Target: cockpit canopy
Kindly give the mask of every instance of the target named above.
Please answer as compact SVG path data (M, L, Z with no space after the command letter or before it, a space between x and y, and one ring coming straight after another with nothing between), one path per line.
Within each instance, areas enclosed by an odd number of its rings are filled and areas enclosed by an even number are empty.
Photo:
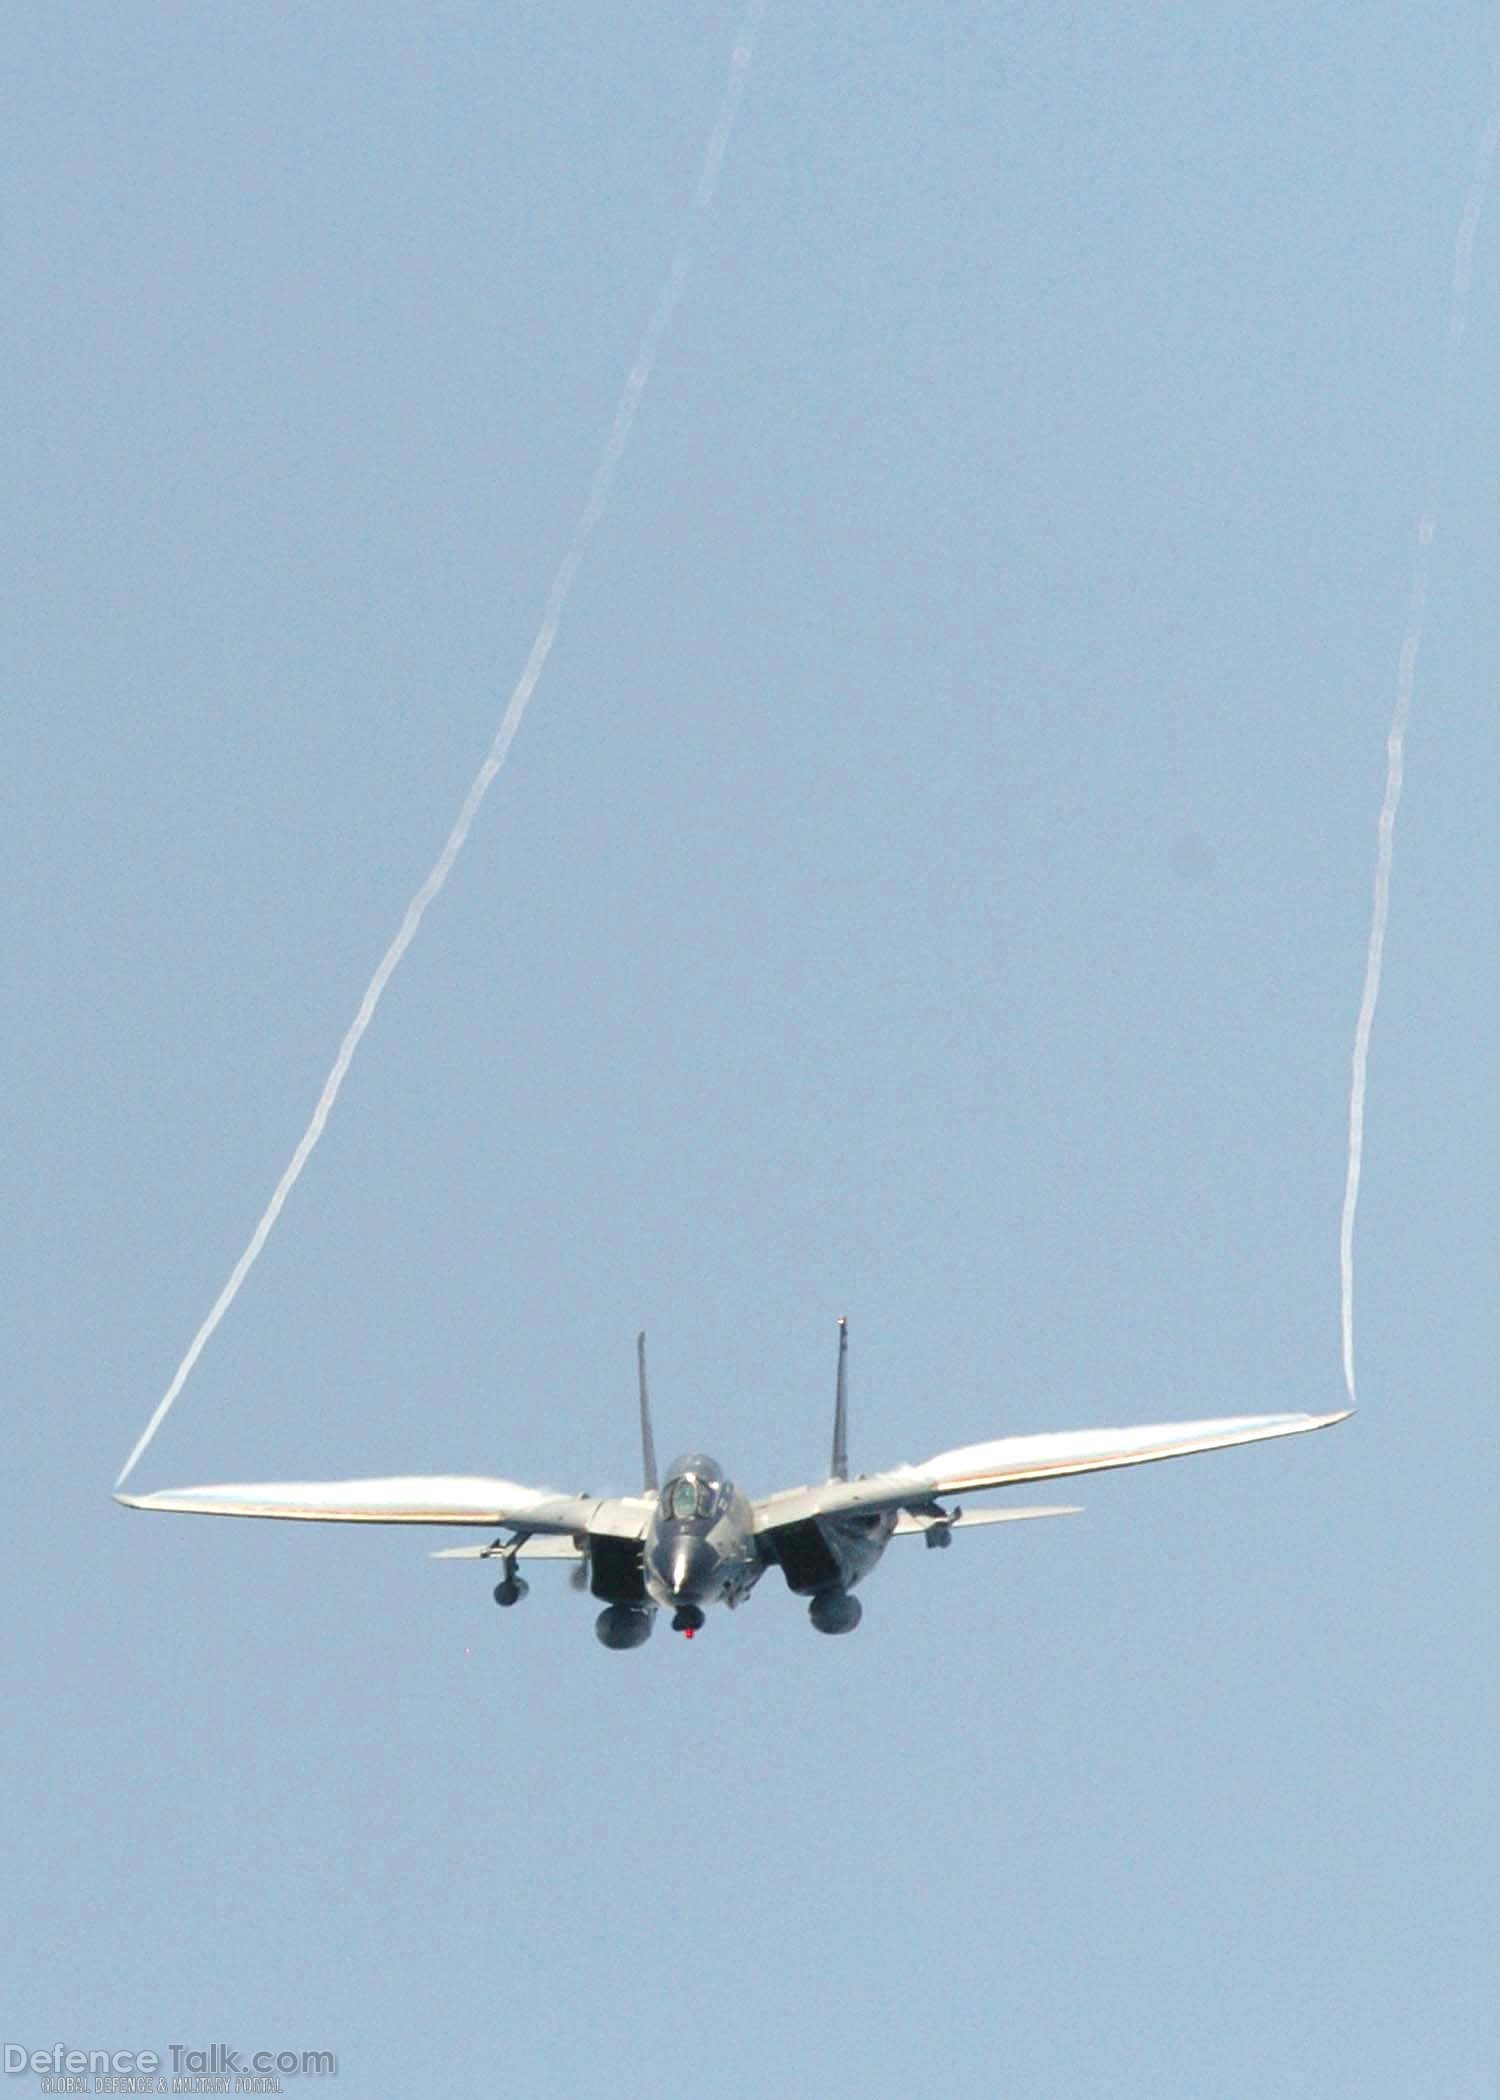
M660 1495L660 1514L665 1520L690 1521L708 1520L716 1517L727 1499L727 1488L722 1469L715 1460L704 1454L681 1457L672 1463Z

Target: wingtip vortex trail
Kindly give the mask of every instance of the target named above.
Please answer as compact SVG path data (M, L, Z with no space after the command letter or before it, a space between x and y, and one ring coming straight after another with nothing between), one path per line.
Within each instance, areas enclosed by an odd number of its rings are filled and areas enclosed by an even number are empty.
M1352 1052L1347 1165L1339 1238L1342 1369L1351 1409L1356 1401L1354 1322L1354 1237L1362 1170L1369 1049L1380 992L1389 909L1395 830L1404 782L1404 752L1426 615L1431 556L1438 529L1440 491L1472 288L1474 247L1500 139L1500 48L1497 44L1494 101L1479 136L1455 239L1448 319L1438 397L1429 438L1427 470L1405 626L1398 661L1396 697L1386 742L1386 782L1377 829L1377 854L1365 972Z
M604 512L663 339L690 269L697 230L711 203L742 95L765 0L752 0L733 47L729 78L705 152L685 231L632 362L575 527L550 586L537 632L490 746L435 864L407 907L396 934L372 976L319 1097L311 1119L250 1240L113 1483L117 1493L146 1452L261 1251L324 1128L350 1066L387 985L418 931L427 909L442 890L489 789L500 772L546 664L579 567Z

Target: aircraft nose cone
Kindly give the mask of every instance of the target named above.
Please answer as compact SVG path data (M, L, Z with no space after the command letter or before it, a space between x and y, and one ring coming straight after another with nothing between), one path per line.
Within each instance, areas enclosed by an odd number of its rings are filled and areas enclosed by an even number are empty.
M718 1553L701 1538L681 1537L672 1542L668 1559L667 1574L672 1593L677 1600L686 1602L701 1599L711 1587L719 1560Z

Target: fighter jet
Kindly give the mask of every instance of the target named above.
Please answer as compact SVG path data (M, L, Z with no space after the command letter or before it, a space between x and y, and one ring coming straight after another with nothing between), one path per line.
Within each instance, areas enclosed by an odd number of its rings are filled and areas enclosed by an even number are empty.
M498 1478L415 1476L322 1483L274 1483L210 1486L115 1497L130 1508L198 1514L377 1524L469 1526L496 1534L488 1543L447 1548L433 1557L499 1562L495 1603L511 1608L529 1593L517 1563L540 1558L575 1562L575 1582L601 1602L596 1637L609 1649L639 1648L652 1633L658 1611L670 1612L672 1630L693 1638L713 1605L740 1607L769 1568L779 1567L791 1592L807 1599L812 1627L829 1635L851 1632L863 1616L854 1588L875 1568L892 1538L921 1537L928 1549L947 1549L958 1529L1078 1513L1073 1505L965 1509L954 1496L1152 1462L1320 1429L1346 1419L1351 1410L1236 1417L1154 1426L1016 1436L947 1450L920 1463L851 1478L847 1442L847 1322L840 1320L831 1467L828 1480L749 1500L707 1453L683 1456L658 1481L643 1335L637 1341L644 1492L616 1498L564 1495Z

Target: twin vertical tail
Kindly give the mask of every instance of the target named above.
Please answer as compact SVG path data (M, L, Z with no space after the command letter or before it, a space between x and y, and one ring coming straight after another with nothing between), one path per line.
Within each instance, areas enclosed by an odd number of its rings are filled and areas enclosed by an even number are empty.
M830 1478L846 1481L849 1477L847 1438L847 1364L848 1336L847 1319L839 1319L839 1338L834 1426ZM659 1482L650 1406L646 1358L646 1337L642 1331L637 1338L640 1419L644 1488L649 1493L658 1492Z
M847 1361L848 1335L847 1320L841 1316L839 1323L839 1338L835 1413L830 1478L837 1480L846 1480L850 1477L847 1444Z
M640 1332L637 1341L641 1435L642 1443L644 1488L648 1492L655 1493L659 1486L647 1380L645 1333Z

